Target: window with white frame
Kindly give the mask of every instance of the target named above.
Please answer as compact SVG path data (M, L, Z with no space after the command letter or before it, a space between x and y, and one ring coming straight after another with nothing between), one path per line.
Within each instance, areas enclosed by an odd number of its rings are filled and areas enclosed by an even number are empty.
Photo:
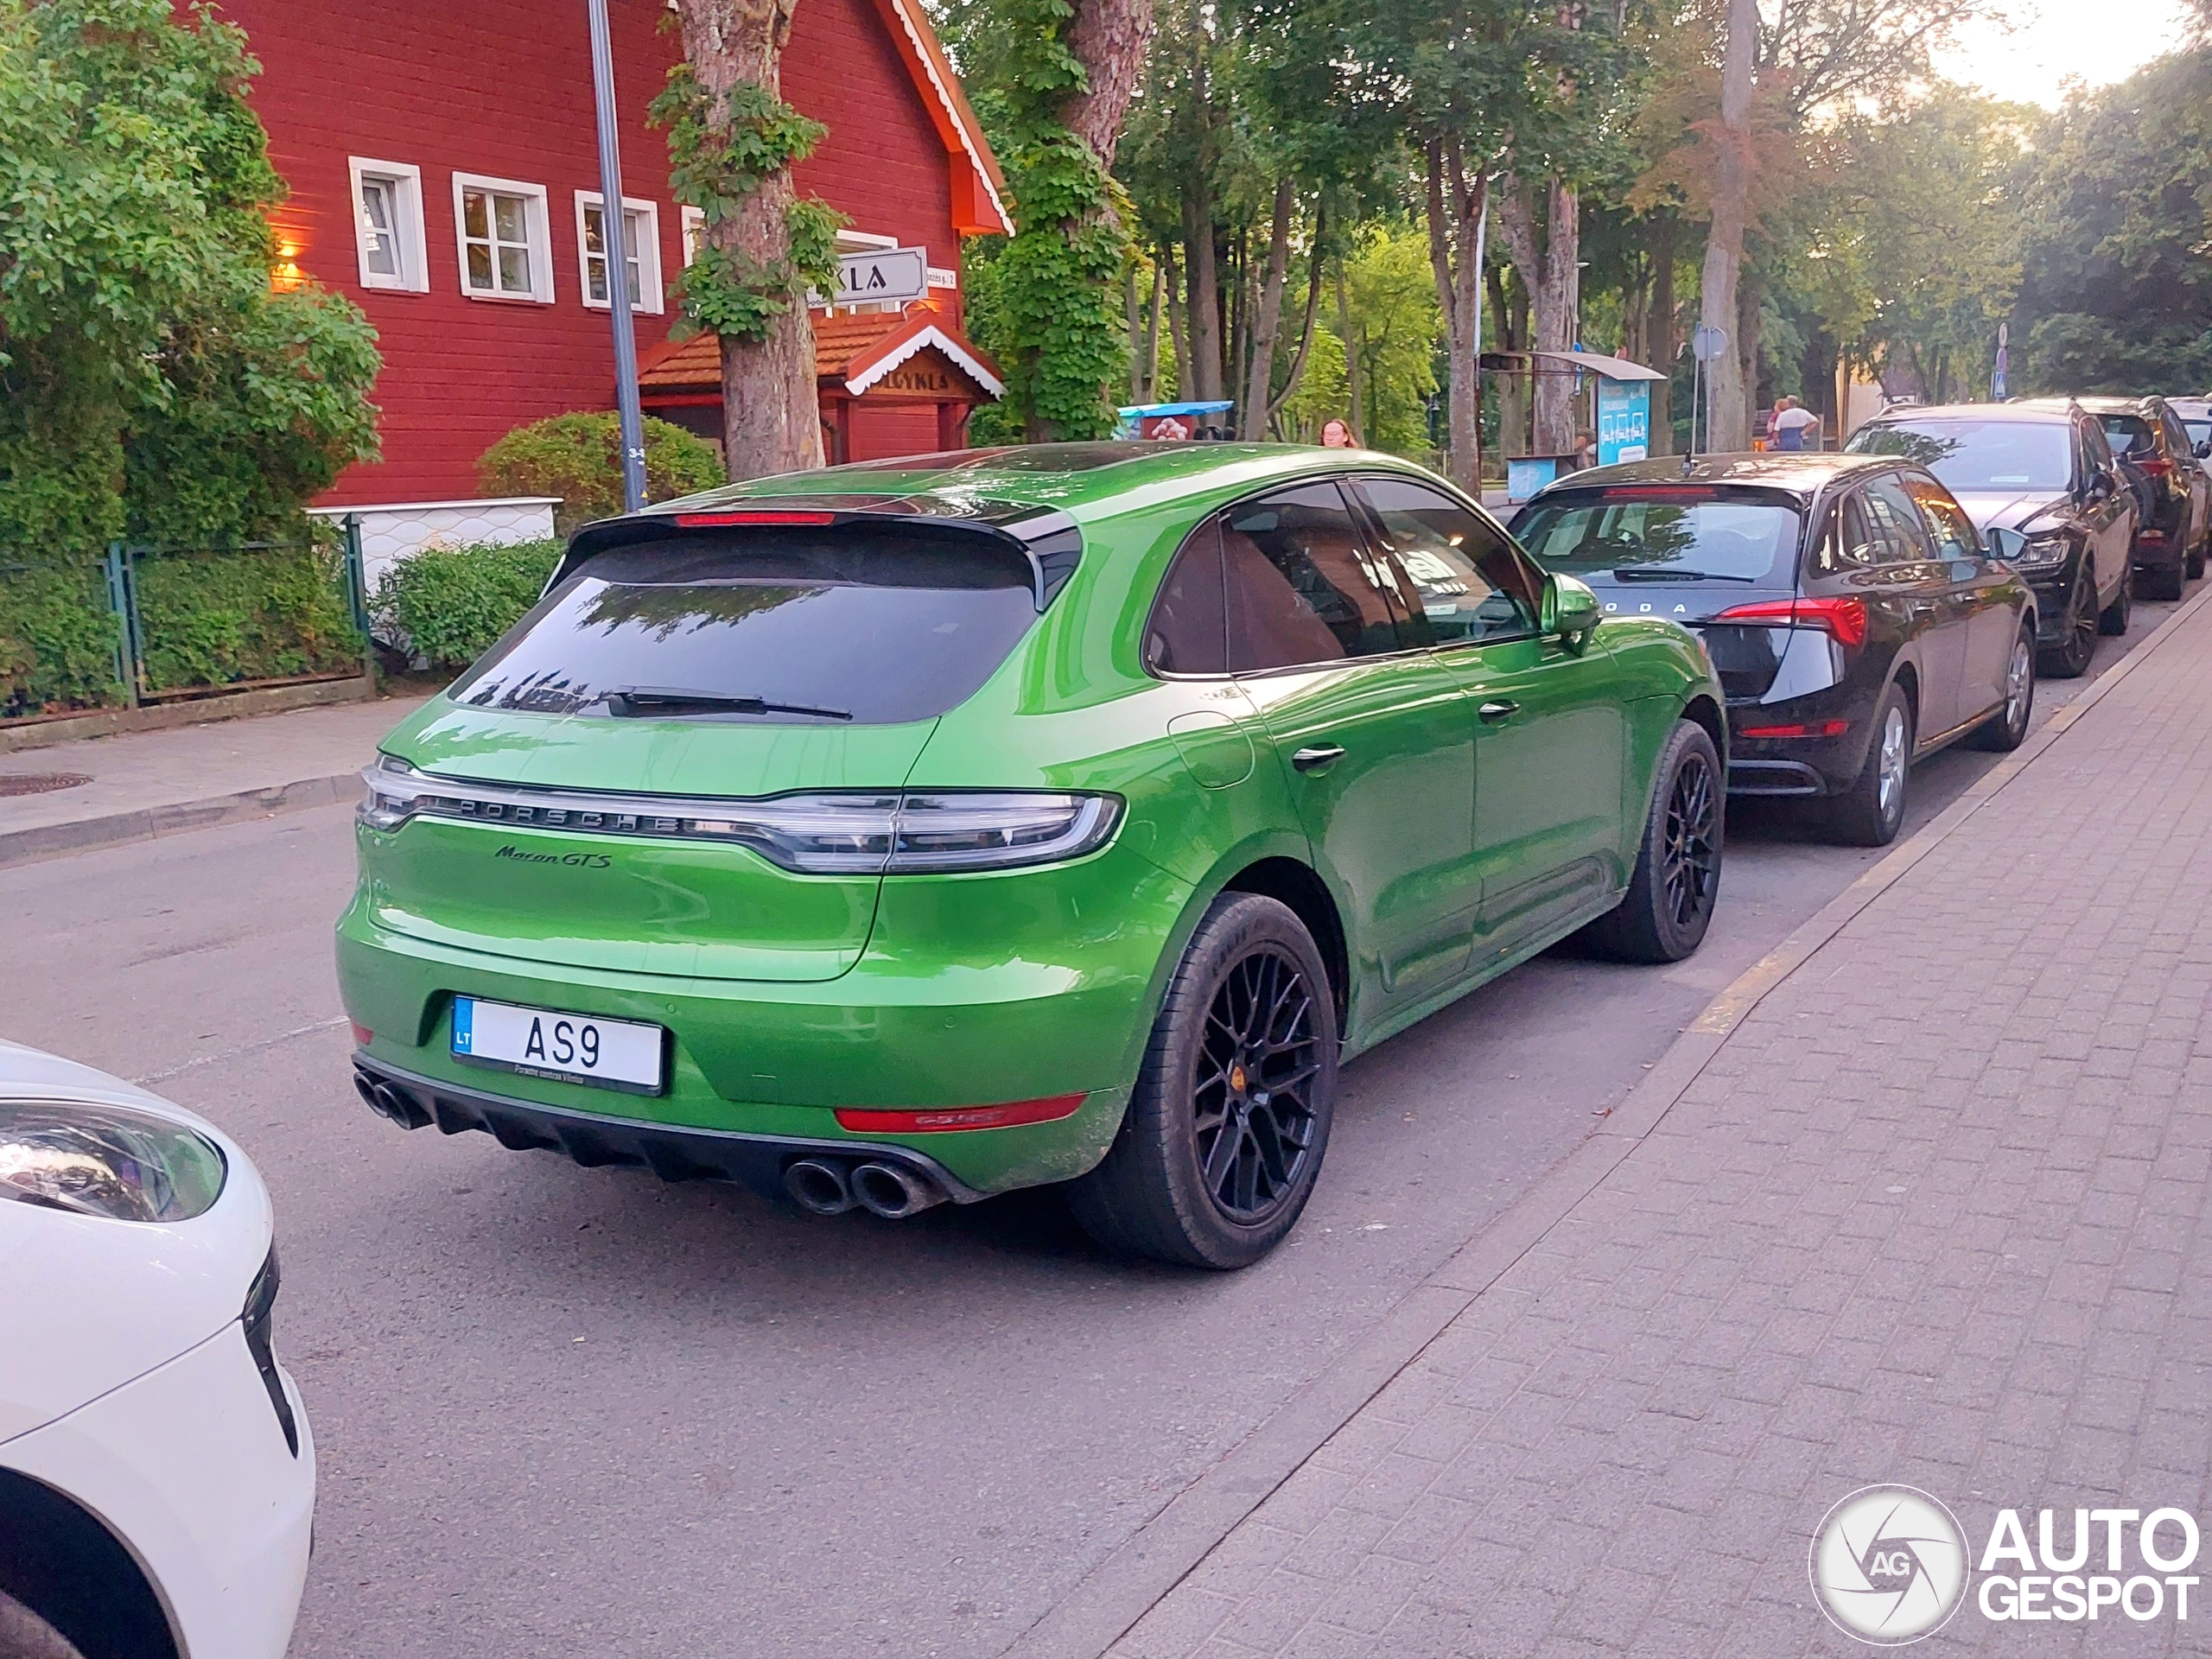
M664 310L660 275L657 205L650 200L624 198L624 236L629 304L635 309L653 315ZM607 263L603 234L603 198L599 193L579 191L575 194L580 266L582 275L585 305L595 308L608 308Z
M462 292L472 296L550 302L554 297L545 189L542 186L456 172L453 179Z
M429 284L424 251L420 169L413 165L349 156L359 279L364 287L416 292L426 291Z

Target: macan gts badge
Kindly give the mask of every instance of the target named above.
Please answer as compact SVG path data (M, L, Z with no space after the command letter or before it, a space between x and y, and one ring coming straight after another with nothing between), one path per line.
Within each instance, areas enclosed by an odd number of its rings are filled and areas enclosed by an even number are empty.
M1540 569L1481 510L1428 474L1387 457L1269 446L1123 444L980 449L758 480L584 528L535 607L468 673L395 730L365 776L357 892L338 925L338 964L362 1095L387 1118L689 1178L734 1179L816 1211L895 1216L1056 1182L1090 1234L1117 1250L1220 1269L1255 1262L1295 1224L1325 1157L1341 1063L1577 930L1615 957L1665 963L1697 948L1719 891L1726 736L1720 688L1694 637L1660 617L1603 616L1586 587Z

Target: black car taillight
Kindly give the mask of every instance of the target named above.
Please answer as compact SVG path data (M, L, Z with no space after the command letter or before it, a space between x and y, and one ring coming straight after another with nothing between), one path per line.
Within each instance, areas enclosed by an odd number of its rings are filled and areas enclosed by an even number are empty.
M281 1281L276 1249L272 1243L271 1249L251 1287L242 1315L245 1337L270 1400L291 1454L296 1459L299 1452L298 1427L279 1374L273 1351L272 1332L273 1307Z

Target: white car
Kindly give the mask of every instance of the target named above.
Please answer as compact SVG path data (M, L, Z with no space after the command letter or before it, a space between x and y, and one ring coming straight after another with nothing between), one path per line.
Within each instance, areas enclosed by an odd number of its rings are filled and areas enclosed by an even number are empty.
M0 1659L280 1659L289 1642L308 1560L315 1481L315 1449L299 1395L270 1350L270 1312L278 1283L270 1198L242 1150L207 1122L131 1084L36 1051L0 1040Z

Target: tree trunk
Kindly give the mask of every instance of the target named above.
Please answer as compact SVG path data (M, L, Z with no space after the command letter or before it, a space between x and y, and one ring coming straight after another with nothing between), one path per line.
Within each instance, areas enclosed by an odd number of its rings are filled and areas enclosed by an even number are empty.
M1248 284L1248 237L1240 231L1229 250L1230 302L1229 346L1223 375L1224 396L1234 397L1240 389L1247 365L1250 315ZM1230 420L1224 423L1225 429L1233 433L1236 429L1234 410Z
M1143 391L1137 402L1156 402L1160 374L1161 319L1167 279L1172 265L1168 261L1154 259L1153 283L1142 357Z
M1257 303L1249 377L1239 422L1240 436L1249 442L1264 438L1271 402L1273 369L1280 325L1283 292L1287 276L1291 222L1297 203L1293 181L1287 175L1279 181L1275 190L1267 261Z
M1701 289L1702 323L1733 334L1738 327L1737 290L1750 212L1751 156L1749 122L1758 21L1758 0L1728 0L1727 25L1711 220L1704 260ZM1733 340L1707 365L1711 379L1709 448L1724 452L1745 450L1749 440L1741 355Z
M1066 39L1071 50L1087 72L1087 86L1064 108L1063 118L1069 130L1096 154L1102 168L1110 172L1128 106L1142 73L1154 21L1154 0L1081 0Z
M1201 172L1183 200L1185 252L1189 346L1192 379L1180 395L1184 400L1211 401L1220 398L1222 385L1222 340L1219 289L1210 190Z
M1499 352L1516 355L1526 351L1528 343L1526 294L1517 283L1510 283L1507 272L1494 267L1486 274L1497 320L1496 340ZM1502 456L1510 459L1528 454L1528 378L1518 372L1504 374L1499 380L1499 448Z
M1650 384L1650 416L1649 454L1658 456L1672 454L1671 374L1681 349L1676 328L1675 283L1676 222L1671 213L1663 216L1655 227L1649 315L1647 329L1650 352L1646 365L1663 372L1670 378Z
M1499 219L1511 257L1534 304L1534 351L1561 353L1572 348L1579 308L1579 196L1561 181L1553 180L1547 188L1547 224L1539 231L1527 186L1510 172L1501 180ZM1534 451L1538 455L1572 453L1580 436L1574 379L1566 365L1538 360L1535 365Z
M1307 362L1315 327L1325 262L1320 252L1325 230L1325 206L1317 202L1310 253L1307 289L1299 342L1281 391L1272 397L1267 410L1267 425L1272 434L1280 410L1296 393Z
M1456 484L1478 497L1481 487L1478 367L1475 343L1482 294L1477 243L1489 181L1485 175L1470 179L1457 141L1432 140L1426 148L1427 220L1433 271L1446 324L1448 372L1446 473Z
M720 340L725 464L733 480L816 467L823 464L823 450L810 317L802 299L771 321L766 338L756 342L724 335ZM779 97L779 64L797 0L675 0L685 54L709 101L709 123L727 124L727 99L734 88L751 82ZM712 244L756 264L781 267L790 255L786 216L796 194L787 169L772 176L741 200L735 214L707 228Z
M1124 264L1124 308L1128 351L1128 388L1129 401L1135 404L1145 401L1142 391L1142 328L1135 263L1133 259Z
M1344 354L1349 407L1343 416L1355 440L1362 445L1366 445L1368 424L1365 418L1363 366L1358 344L1354 338L1343 260L1338 260L1335 279L1335 299L1338 334Z
M1179 279L1179 273L1172 251L1166 254L1167 319L1173 360L1177 373L1177 397L1179 401L1192 397L1193 372L1187 325L1187 308Z
M1743 404L1746 434L1756 435L1759 431L1758 415L1760 402L1759 365L1763 340L1763 286L1755 270L1745 270L1738 274L1737 340L1740 342L1740 358L1744 390Z

